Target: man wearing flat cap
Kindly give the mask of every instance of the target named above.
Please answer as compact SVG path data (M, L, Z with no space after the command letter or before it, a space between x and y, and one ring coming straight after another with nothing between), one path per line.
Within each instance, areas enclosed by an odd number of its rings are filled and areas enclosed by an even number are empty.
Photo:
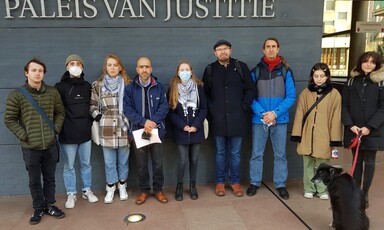
M230 182L234 195L239 197L243 196L243 191L240 185L240 158L242 139L247 130L247 124L252 125L247 120L246 112L250 110L250 106L256 94L256 89L254 84L248 67L246 64L231 57L231 43L226 40L218 40L213 47L215 55L218 60L210 64L205 68L203 79L205 92L208 102L210 129L212 136L214 137L216 149L216 187L215 192L217 196L225 196L225 187L226 175L228 174L230 178Z
M64 207L69 208L74 208L77 199L76 182L76 171L74 166L77 153L79 155L80 165L80 172L82 184L82 198L87 200L92 203L97 202L98 199L91 190L92 178L92 169L90 161L91 157L91 133L92 119L89 113L91 90L91 84L85 80L83 71L84 65L83 59L78 54L71 54L66 59L65 64L66 70L63 75L60 82L56 83L55 87L57 88L62 98L66 113L63 127L59 135L59 139L64 163L63 171L64 183L68 197Z

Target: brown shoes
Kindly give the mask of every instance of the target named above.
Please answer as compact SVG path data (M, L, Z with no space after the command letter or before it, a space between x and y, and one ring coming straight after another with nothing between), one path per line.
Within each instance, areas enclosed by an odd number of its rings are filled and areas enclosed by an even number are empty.
M156 199L162 203L167 203L168 201L168 200L165 194L161 191L159 192L154 195Z
M225 184L216 184L216 187L215 192L217 196L224 196L225 194Z
M232 184L231 187L235 196L240 197L242 197L244 194L243 190L240 185L241 184Z
M145 193L144 194L143 192L139 194L136 198L136 204L139 205L143 204L149 196L149 194Z

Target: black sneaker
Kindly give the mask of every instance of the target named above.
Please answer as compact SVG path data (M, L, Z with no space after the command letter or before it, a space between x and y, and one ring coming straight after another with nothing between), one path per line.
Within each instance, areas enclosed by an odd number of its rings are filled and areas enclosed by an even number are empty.
M279 195L282 199L287 200L289 199L289 194L285 187L280 187L276 189L278 191Z
M46 210L45 208L45 213L58 219L60 219L64 217L65 217L65 213L61 210L52 204L48 204Z
M34 225L40 223L41 220L43 215L44 215L44 209L35 209L35 210L31 218L30 219L30 224Z
M253 196L257 193L257 189L259 189L259 186L255 186L257 185L250 184L250 185L247 190L246 193L248 196Z

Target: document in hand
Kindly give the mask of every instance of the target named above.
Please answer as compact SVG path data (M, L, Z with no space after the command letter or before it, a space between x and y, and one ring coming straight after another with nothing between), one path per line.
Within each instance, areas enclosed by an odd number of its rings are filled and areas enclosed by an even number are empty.
M158 129L153 129L151 133L151 136L149 140L143 139L142 140L142 135L144 131L144 129L140 129L132 132L137 149L154 143L162 143L159 137L158 133Z

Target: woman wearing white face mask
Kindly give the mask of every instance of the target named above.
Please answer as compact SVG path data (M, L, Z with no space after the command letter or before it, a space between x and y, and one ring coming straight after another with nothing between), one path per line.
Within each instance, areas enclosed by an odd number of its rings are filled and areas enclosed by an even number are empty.
M100 142L103 150L106 178L106 195L103 202L108 204L113 202L114 195L116 188L116 184L119 191L120 200L128 200L128 194L126 190L129 170L129 161L130 147L128 135L128 131L129 125L128 120L123 113L123 107L124 87L132 82L127 73L120 58L117 55L111 54L104 59L103 72L100 78L92 84L92 91L90 107L90 113L95 120L99 122L100 130Z
M201 144L204 140L204 134L203 123L207 113L207 103L203 88L202 81L195 76L192 71L192 67L190 63L186 61L182 61L178 66L175 76L171 80L168 94L170 111L169 112L169 116L173 126L173 140L177 146L179 151L179 159L177 173L177 183L175 199L180 202L183 198L183 182L186 163L189 161L190 187L190 197L194 200L198 198L198 194L196 188L196 179L198 160L198 154Z
M62 77L60 82L55 85L61 95L65 108L66 114L63 127L59 135L59 139L64 165L64 169L63 173L64 179L64 183L68 197L64 207L69 208L74 208L76 200L76 177L74 165L77 153L79 154L80 166L80 172L82 184L82 197L92 203L97 202L98 198L91 192L92 176L92 168L90 163L91 153L91 131L92 119L88 112L90 101L90 90L91 86L89 82L85 80L83 72L84 64L83 59L75 53L67 57L65 64L67 70Z

